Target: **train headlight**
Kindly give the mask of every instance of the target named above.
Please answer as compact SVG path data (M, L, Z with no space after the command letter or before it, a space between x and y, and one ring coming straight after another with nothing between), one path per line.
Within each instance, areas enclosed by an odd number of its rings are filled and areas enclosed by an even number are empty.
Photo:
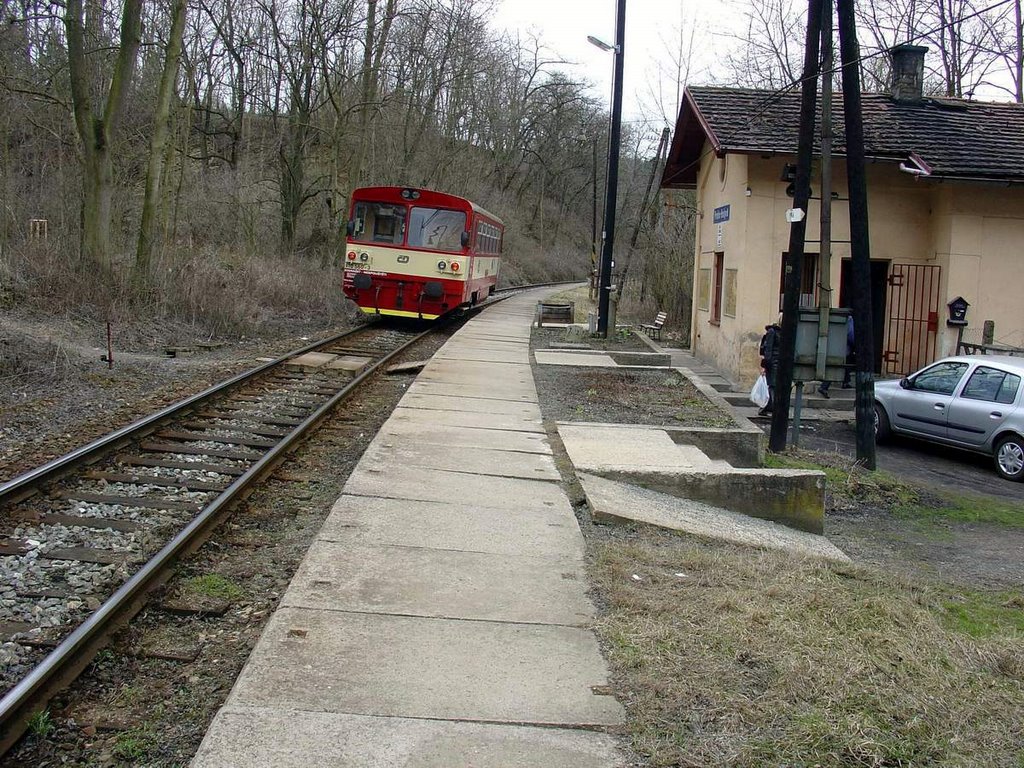
M450 267L452 272L458 272L460 269L460 264L457 262L451 262Z
M444 260L437 261L437 269L441 271L445 271L448 267L448 263Z
M351 251L347 253L347 259L350 261L354 261L356 258L356 253L353 251Z
M368 260L368 253L364 252L363 252L359 254L360 261L365 262Z

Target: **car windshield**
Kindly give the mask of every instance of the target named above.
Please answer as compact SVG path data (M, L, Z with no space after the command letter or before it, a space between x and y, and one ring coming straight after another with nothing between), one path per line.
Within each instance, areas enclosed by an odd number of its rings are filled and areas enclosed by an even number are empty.
M966 362L943 362L932 366L915 375L912 380L912 389L920 391L924 391L937 394L952 395L968 367Z

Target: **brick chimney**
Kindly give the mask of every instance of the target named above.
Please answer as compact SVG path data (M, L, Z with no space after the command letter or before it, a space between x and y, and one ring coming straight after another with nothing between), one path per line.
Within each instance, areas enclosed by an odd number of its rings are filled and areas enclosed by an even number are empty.
M924 57L928 47L908 44L901 44L890 49L892 68L891 93L894 100L899 103L920 103L923 98Z

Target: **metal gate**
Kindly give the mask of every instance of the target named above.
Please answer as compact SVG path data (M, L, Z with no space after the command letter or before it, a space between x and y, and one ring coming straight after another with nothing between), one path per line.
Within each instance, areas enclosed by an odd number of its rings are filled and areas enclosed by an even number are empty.
M887 323L883 359L884 373L903 374L912 372L933 361L935 356L938 329L941 267L937 265L901 264L893 263L888 278Z

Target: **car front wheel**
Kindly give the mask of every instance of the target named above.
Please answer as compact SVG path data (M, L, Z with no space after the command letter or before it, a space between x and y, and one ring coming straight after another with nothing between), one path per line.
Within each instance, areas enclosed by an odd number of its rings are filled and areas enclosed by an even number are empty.
M1024 481L1024 438L1012 435L999 441L995 448L994 459L997 471L1003 478L1014 481Z
M883 407L876 402L874 405L875 415L875 439L876 443L881 444L888 442L891 436L891 431L889 419Z

